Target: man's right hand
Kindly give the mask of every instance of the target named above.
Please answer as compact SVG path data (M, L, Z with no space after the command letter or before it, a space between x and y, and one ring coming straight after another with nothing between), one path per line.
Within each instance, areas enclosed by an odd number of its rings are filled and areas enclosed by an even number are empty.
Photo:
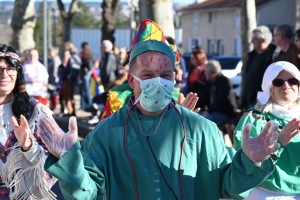
M76 143L78 139L78 131L76 117L70 117L69 122L69 131L66 133L60 128L54 120L49 118L50 117L43 116L39 118L38 125L38 135L40 136L42 141L46 146L49 152L51 152L55 157L59 158L61 157Z

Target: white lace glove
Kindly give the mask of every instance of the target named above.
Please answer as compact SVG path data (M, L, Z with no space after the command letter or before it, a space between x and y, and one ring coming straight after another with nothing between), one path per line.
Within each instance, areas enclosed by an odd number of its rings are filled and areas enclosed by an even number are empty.
M54 120L42 114L38 117L37 123L38 125L38 134L41 138L42 142L46 145L47 149L56 157L59 158L63 156L77 141L78 139L78 131L76 117L70 117L69 122L69 131L66 133L60 128Z
M246 156L257 165L261 165L259 164L271 156L270 155L279 149L280 145L279 143L276 143L278 139L278 124L274 123L274 121L269 121L265 126L261 133L256 137L252 138L248 137L252 126L249 122L245 127L242 134L242 149Z

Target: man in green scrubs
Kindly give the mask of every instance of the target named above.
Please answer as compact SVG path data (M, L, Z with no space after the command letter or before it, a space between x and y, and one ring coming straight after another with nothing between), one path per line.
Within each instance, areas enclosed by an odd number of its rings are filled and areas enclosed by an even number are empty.
M129 102L112 115L99 123L81 145L77 140L77 126L75 117L70 117L69 132L65 133L52 121L46 117L42 117L39 121L39 133L51 154L47 159L45 165L45 170L54 176L58 178L63 195L67 199L99 199L103 198L112 199L200 199L216 200L220 198L229 198L240 199L246 196L251 189L263 181L275 169L269 155L280 147L276 142L278 136L277 132L278 126L272 122L268 123L260 135L255 138L249 138L250 124L243 130L243 148L235 153L233 149L225 146L221 135L217 127L214 123L183 107L176 104L172 97L174 74L174 68L176 57L173 51L165 41L162 31L160 41L155 34L153 37L145 37L145 34L154 33L161 30L152 20L144 20L137 30L129 56L130 66L128 78L128 82L134 93Z

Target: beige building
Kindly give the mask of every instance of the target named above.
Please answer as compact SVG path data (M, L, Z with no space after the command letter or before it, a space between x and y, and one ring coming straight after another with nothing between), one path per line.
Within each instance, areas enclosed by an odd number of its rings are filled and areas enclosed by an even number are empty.
M241 11L239 5L240 0L207 0L200 3L196 3L185 7L180 10L182 15L182 47L185 52L190 52L196 46L201 46L208 54L231 55L241 55L242 51L241 40ZM286 23L291 25L294 29L296 21L296 16L297 0L256 0L257 24L260 25L266 25L273 29L278 24Z

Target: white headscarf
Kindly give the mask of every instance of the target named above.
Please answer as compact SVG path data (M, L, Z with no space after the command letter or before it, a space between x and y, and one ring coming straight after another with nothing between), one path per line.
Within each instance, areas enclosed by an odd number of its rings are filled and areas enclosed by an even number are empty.
M269 99L271 95L270 93L270 89L272 85L272 81L276 78L281 71L284 70L288 72L294 76L294 77L300 81L300 73L296 66L288 62L284 61L278 61L268 66L268 67L264 74L262 83L261 88L262 86L262 92L258 92L257 98L263 105L266 104ZM300 95L300 90L298 94Z

